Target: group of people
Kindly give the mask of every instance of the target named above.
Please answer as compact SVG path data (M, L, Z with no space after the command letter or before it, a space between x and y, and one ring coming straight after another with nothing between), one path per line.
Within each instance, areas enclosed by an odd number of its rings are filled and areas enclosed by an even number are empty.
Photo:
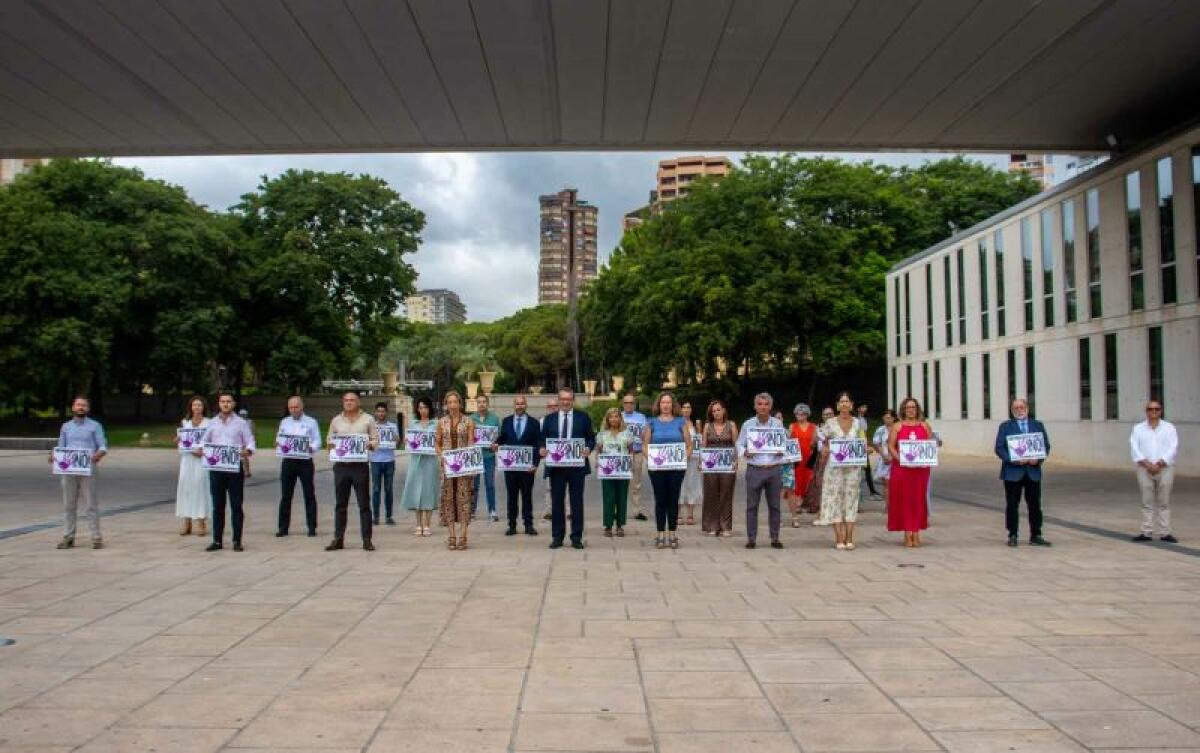
M494 476L499 448L528 447L529 467L502 470L507 498L507 534L537 535L533 507L534 488L540 471L551 525L551 548L584 548L584 486L595 460L625 459L626 474L600 480L604 537L624 537L631 499L638 518L646 519L641 503L642 473L648 473L653 493L656 549L677 548L682 504L692 524L695 504L702 505L702 533L722 538L733 534L733 495L737 470L744 463L746 548L757 548L760 506L765 500L770 547L781 549L781 498L787 501L795 527L802 511L816 513L814 524L832 527L836 549L853 550L863 480L875 478L886 492L888 531L903 532L905 547L919 547L929 516L930 463L903 462L901 446L941 445L916 398L904 398L895 413L889 409L869 442L865 414L844 391L814 424L807 404L794 406L795 421L786 429L769 393L754 396L754 415L738 427L722 400L711 400L702 421L694 421L690 403L679 403L669 391L658 394L649 417L639 411L633 394L605 413L598 432L587 413L574 407L575 392L565 388L550 398L543 420L529 416L526 396L515 397L512 414L501 420L490 411L487 397L477 398L477 411L467 414L460 394L446 393L440 418L429 398L417 398L408 432L431 437L431 452L411 453L399 504L415 514L414 536L430 536L434 508L452 551L466 550L482 487L488 518L498 522ZM208 518L212 518L210 551L222 550L228 506L233 551L243 551L243 494L248 460L258 449L249 423L235 412L234 394L221 391L213 417L203 397L193 396L177 433L180 453L176 506L182 534L208 535ZM373 526L395 525L393 490L396 454L404 423L390 420L387 403L377 403L373 415L362 410L358 392L348 391L341 396L342 410L329 424L334 487L334 533L326 551L344 548L350 494L355 493L363 550L374 551ZM999 425L995 445L1005 489L1008 545L1017 547L1021 499L1027 506L1031 546L1051 546L1042 535L1041 470L1051 446L1044 425L1030 416L1027 402L1019 397L1011 402L1011 418ZM1149 401L1146 420L1134 426L1130 441L1143 501L1143 530L1132 540L1177 542L1170 529L1170 495L1178 440L1174 427L1162 418L1161 402ZM304 502L307 536L317 536L318 519L314 455L325 445L316 419L305 413L303 399L291 396L277 434L281 492L275 536L289 536L293 495L299 482ZM58 549L73 548L79 506L87 513L93 548L102 548L96 487L97 469L109 450L102 425L90 417L88 398L79 395L72 403L72 418L62 426L55 451L82 452L90 462L87 474L63 474L64 530ZM442 461L448 452L481 445L475 427L491 427L475 475L448 475ZM576 463L545 462L553 441L572 441L584 451ZM727 450L728 465L706 473L699 462L705 450ZM221 447L229 455L225 464L205 454L205 447ZM866 462L844 462L846 454L873 454L874 469ZM784 452L776 442L781 435L794 441L795 454ZM1014 455L1014 442L1031 449L1027 458ZM667 449L648 459L651 448Z

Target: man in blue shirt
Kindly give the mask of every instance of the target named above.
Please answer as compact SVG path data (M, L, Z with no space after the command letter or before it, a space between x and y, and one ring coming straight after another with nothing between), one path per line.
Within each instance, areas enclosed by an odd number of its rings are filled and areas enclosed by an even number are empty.
M400 436L400 430L396 422L388 420L388 404L384 402L376 402L374 411L376 426L379 432L379 444L369 455L370 466L373 520L374 525L380 525L381 492L382 493L387 526L394 526L395 522L393 518L395 457L396 446Z
M72 419L61 426L57 447L73 449L85 449L91 451L92 475L64 475L61 479L64 507L64 536L56 548L67 549L74 547L79 502L83 503L84 511L88 518L93 549L103 548L100 526L95 470L107 452L107 443L103 426L89 417L90 403L88 397L80 395L74 398L72 406ZM54 459L52 452L49 460L52 464Z
M633 441L630 446L632 471L632 477L629 492L629 505L636 511L635 520L647 520L641 500L641 491L643 478L644 460L641 437L647 421L646 416L637 410L637 403L635 394L629 393L622 398L622 415Z
M1042 536L1041 484L1043 459L1010 459L1007 437L1022 434L1042 434L1047 457L1050 450L1050 441L1042 423L1028 415L1029 411L1027 400L1017 397L1011 404L1011 419L1000 424L993 451L1002 461L1000 476L1004 484L1006 500L1006 525L1008 533L1008 546L1016 547L1018 543L1020 502L1023 494L1028 508L1030 535L1029 544L1037 546L1051 546Z

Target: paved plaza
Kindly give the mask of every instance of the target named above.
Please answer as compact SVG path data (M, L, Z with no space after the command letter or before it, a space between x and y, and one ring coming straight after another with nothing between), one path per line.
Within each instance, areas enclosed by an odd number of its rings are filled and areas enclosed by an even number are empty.
M414 538L405 524L376 533L377 551L324 552L332 522L331 476L320 471L321 536L274 539L276 462L261 458L248 490L246 552L202 552L207 539L177 536L172 504L175 458L170 451L118 450L103 465L101 505L125 510L103 519L107 549L56 551L58 493L41 453L0 452L0 634L17 642L0 650L0 751L15 751L443 751L657 751L664 753L823 751L1065 752L1087 750L1200 752L1200 479L1178 479L1174 496L1178 546L1129 544L1140 517L1132 472L1047 467L1047 549L1005 546L995 461L951 456L934 475L933 524L922 550L905 550L885 528L880 502L867 502L855 552L835 551L830 531L811 525L784 529L785 550L743 549L741 504L735 513L735 538L715 540L683 526L679 551L654 549L652 523L632 522L625 540L600 537L598 488L589 484L587 551L547 550L549 523L539 521L542 536L505 538L502 523L472 525L470 551L447 552L444 537ZM292 530L304 514L297 498Z

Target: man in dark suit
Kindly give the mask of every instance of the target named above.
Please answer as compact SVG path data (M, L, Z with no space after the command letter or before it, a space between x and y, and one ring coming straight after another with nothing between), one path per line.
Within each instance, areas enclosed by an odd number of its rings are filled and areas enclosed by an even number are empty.
M585 479L590 472L590 464L586 458L583 467L548 467L551 486L552 518L552 541L549 548L556 549L562 546L566 530L565 497L569 491L571 517L571 539L573 549L584 549L583 534L584 523L583 500ZM568 388L559 390L559 410L547 416L543 423L543 440L558 438L584 439L589 455L595 444L595 436L589 417L585 412L573 409L574 391ZM540 452L542 457L546 457L547 451L543 445Z
M1028 510L1031 545L1046 546L1052 545L1042 537L1042 517L1041 499L1042 459L1010 459L1007 437L1020 434L1041 433L1044 438L1046 455L1050 450L1050 441L1042 423L1030 417L1027 400L1017 397L1011 404L1011 419L1001 424L995 441L995 452L1002 462L1000 477L1004 484L1006 500L1006 524L1008 532L1008 546L1015 547L1018 540L1020 503L1023 494Z
M518 503L526 535L538 535L533 522L532 495L542 443L542 436L540 422L526 414L528 400L519 394L513 400L514 414L503 419L496 443L492 445L494 450L499 446L525 446L533 449L533 469L504 471L507 505L508 525L506 535L515 535L517 531Z

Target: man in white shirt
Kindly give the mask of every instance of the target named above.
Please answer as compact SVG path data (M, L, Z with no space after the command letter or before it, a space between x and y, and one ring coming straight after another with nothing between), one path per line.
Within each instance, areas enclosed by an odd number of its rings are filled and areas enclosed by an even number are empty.
M1136 464L1137 479L1141 492L1143 516L1141 533L1131 539L1136 542L1151 542L1156 526L1160 533L1160 540L1171 544L1179 542L1170 532L1170 494L1173 483L1174 467L1178 446L1177 432L1174 426L1162 418L1162 402L1151 399L1146 406L1147 419L1133 427L1130 440L1132 461Z
M756 395L754 402L755 416L746 420L740 428L736 446L739 456L745 461L746 511L746 524L748 540L745 547L749 549L755 549L758 529L758 514L761 498L765 496L768 510L768 529L772 548L783 549L780 539L781 518L780 503L782 479L778 466L784 462L784 456L776 452L757 452L748 445L749 428L773 428L783 430L782 422L770 414L774 399L766 392Z
M289 535L293 497L297 480L300 484L304 501L307 535L314 538L317 534L318 511L314 480L315 466L311 455L322 448L321 434L316 419L305 414L303 399L299 396L291 396L287 403L288 415L281 419L277 434L277 442L283 443L294 437L308 438L308 457L300 457L303 453L293 452L282 458L280 468L281 497L279 504L276 538Z

